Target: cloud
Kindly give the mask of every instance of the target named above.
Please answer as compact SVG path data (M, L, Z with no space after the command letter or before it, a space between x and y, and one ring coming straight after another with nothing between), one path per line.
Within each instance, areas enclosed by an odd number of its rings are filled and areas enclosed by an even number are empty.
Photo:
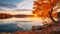
M0 0L0 9L6 10L3 8L7 8L8 11L8 7L10 9L18 8L16 6L16 4L21 2L23 0Z
M7 2L0 2L0 7L12 8L16 8L17 7L13 4L11 4Z
M32 9L33 4L32 6L33 2L33 0L0 0L0 9L5 10L14 10L25 9Z
M17 8L22 9L32 9L33 3L34 0L24 0L23 2L18 4L17 7Z

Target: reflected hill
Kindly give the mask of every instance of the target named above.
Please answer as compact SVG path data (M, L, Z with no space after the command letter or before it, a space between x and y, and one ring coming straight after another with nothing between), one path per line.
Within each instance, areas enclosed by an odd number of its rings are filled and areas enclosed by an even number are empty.
M14 17L19 18L24 18L29 17L33 17L33 15L29 15L19 14L15 15L3 13L0 13L0 19L6 19Z
M24 18L29 17L33 17L33 15L28 15L20 14L16 14L18 15L13 15L14 17L19 18Z
M22 18L31 17L31 18L35 16L33 15L31 15L19 14L14 15L5 13L0 13L0 19L6 19L14 17L17 18ZM42 15L37 15L38 17L42 17Z
M33 17L33 15L23 15L25 14L21 15L22 14L18 15L20 14L16 15L13 15L4 13L0 13L0 19L5 19L14 17L19 18L31 17Z

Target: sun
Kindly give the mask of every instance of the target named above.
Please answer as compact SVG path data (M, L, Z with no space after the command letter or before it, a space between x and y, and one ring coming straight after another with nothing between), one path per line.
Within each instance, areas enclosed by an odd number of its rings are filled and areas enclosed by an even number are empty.
M36 19L38 16L37 14L33 14L33 15Z

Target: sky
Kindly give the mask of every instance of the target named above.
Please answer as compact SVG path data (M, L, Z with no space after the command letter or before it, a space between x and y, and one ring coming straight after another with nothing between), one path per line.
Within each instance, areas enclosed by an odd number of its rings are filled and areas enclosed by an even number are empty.
M32 11L34 0L0 0L0 12L8 13L12 14L10 13L15 14L21 14L19 13L26 14L32 14ZM24 11L18 11L22 9L25 9L30 10L31 8L31 11L26 11L22 12ZM11 9L12 11L10 11ZM7 11L6 12L6 10L7 10ZM14 10L15 11L13 11L13 10Z
M0 10L14 10L25 9L32 9L33 5L33 0L0 0Z

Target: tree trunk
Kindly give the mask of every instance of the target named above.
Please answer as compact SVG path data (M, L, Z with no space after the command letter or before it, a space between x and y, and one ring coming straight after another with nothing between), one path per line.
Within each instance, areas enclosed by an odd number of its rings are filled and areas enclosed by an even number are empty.
M49 13L50 17L53 23L56 25L57 22L56 22L52 16L53 8L50 13L49 11Z

